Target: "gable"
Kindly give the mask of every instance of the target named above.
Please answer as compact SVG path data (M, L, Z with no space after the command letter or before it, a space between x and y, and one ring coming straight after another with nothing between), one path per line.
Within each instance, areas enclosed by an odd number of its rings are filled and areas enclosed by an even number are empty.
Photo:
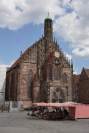
M85 80L89 78L87 73L85 69L86 68L83 68L81 73L80 76L80 80Z

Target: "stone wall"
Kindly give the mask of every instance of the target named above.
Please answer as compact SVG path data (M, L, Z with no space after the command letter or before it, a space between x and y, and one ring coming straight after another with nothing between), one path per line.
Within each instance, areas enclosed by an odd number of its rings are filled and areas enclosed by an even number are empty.
M83 80L79 82L79 102L84 103L88 103L89 105L89 79L85 80Z

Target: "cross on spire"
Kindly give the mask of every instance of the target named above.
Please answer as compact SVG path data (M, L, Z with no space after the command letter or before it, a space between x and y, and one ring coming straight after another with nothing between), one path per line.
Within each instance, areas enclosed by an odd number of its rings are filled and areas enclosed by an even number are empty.
M50 15L50 14L48 11L48 19Z
M48 11L48 15L47 18L50 18L50 13Z

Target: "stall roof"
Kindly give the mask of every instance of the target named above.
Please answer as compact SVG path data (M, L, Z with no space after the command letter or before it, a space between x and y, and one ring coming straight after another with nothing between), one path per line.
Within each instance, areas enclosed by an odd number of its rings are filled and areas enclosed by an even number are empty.
M47 103L41 102L43 103L33 103L33 106L41 106L54 107L75 107L75 106L80 104L72 102L59 103Z

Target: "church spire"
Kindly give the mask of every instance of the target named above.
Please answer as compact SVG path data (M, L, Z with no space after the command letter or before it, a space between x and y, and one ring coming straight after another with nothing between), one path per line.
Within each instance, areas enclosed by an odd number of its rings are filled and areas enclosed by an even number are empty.
M50 13L48 11L48 15L47 18L50 18Z
M44 36L50 40L52 40L53 36L53 22L51 18L50 17L49 13L48 11L48 15L44 22Z

